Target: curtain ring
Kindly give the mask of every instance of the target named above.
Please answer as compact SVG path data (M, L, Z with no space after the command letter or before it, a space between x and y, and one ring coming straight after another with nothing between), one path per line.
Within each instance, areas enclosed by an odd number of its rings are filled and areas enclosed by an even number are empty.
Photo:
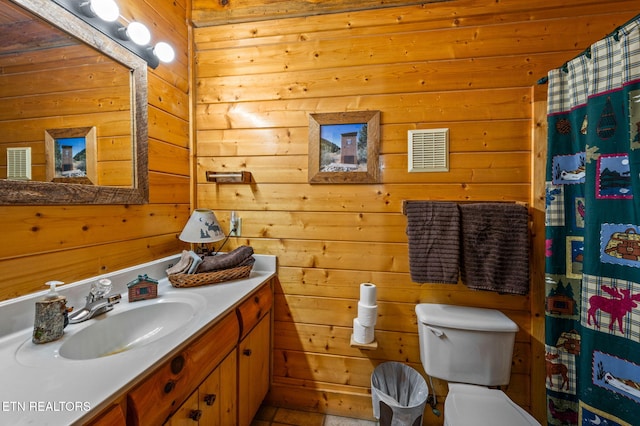
M592 55L591 54L591 48L589 47L585 50L584 55L589 59L591 59Z

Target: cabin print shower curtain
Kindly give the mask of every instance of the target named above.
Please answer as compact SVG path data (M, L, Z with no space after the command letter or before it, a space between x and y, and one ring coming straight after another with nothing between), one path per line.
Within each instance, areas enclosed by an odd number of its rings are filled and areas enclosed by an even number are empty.
M551 425L640 425L640 22L636 19L628 23L561 68L548 72L548 155L546 177L546 385L547 421Z

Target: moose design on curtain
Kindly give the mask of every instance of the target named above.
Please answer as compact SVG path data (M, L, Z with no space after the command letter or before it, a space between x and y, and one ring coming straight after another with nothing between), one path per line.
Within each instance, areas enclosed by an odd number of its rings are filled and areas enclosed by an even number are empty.
M546 177L546 347L547 420L549 425L638 425L640 417L640 20L636 18L618 29L616 33L592 45L590 49L561 68L548 73L548 155Z

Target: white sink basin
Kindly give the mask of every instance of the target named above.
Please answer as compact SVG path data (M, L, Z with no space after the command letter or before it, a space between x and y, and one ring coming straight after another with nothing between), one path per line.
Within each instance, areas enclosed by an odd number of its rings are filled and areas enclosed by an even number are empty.
M142 346L162 338L181 327L194 317L195 312L192 305L184 302L168 302L148 305L125 311L103 318L97 317L91 325L70 336L60 347L59 352L60 356L68 359L81 360L98 358L116 354Z
M20 346L16 354L17 360L24 365L37 365L43 362L61 360L93 360L126 352L143 347L171 335L178 330L183 330L204 310L204 300L200 295L173 293L168 293L156 299L140 302L128 303L124 301L115 305L112 311L81 323L68 325L62 338L57 341L40 345L32 343L30 338Z

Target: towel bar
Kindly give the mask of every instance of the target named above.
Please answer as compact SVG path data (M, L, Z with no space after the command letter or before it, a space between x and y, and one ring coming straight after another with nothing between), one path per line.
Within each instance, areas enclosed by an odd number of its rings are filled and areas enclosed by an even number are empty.
M524 207L529 208L529 203L520 201L499 201L477 200L479 201L471 200L463 200L459 201L453 200L402 200L402 213L406 215L406 208L405 210L406 203L414 201L425 201L442 202L446 202L462 204L475 203L511 203L524 206Z
M247 171L233 172L218 172L206 171L206 182L227 183L251 183L252 177L251 172Z

